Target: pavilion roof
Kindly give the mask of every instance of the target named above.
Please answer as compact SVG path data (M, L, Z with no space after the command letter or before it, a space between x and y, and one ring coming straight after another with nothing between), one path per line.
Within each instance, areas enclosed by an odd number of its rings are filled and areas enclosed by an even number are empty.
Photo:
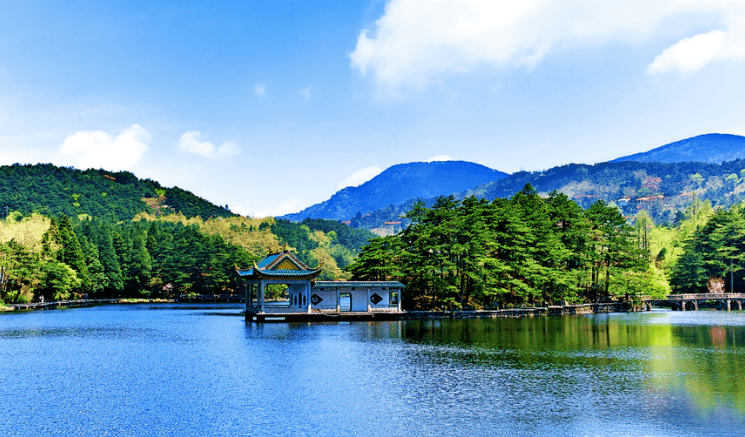
M322 268L312 269L290 252L286 250L268 255L257 263L255 261L253 267L248 269L236 269L237 274L242 277L254 279L258 279L263 277L279 279L283 278L294 279L310 279L314 278L322 272Z
M316 281L313 286L313 288L383 288L402 289L406 287L400 281Z

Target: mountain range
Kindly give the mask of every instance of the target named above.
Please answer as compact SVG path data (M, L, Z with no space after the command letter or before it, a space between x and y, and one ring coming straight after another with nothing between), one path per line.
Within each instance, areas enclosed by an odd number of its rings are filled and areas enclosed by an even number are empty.
M399 164L386 170L368 182L341 190L326 201L282 218L295 221L311 218L344 220L356 227L394 232L407 224L400 219L418 198L430 204L437 196L452 195L458 198L473 195L491 200L498 197L509 197L528 183L545 194L553 190L565 193L585 207L598 199L621 204L625 214L631 214L640 209L650 209L657 220L668 221L689 202L694 190L699 198L706 198L717 204L725 205L741 200L745 187L740 185L742 178L740 172L745 166L739 159L745 159L745 137L727 134L705 134L661 146L647 152L621 157L609 162L594 165L573 164L556 167L543 171L508 174L476 164L460 161ZM691 175L699 175L701 179L692 180Z
M695 162L720 163L737 159L745 159L745 137L731 134L705 134L671 143L649 151L618 158L609 162L625 162L629 161L640 162L658 162L662 163Z

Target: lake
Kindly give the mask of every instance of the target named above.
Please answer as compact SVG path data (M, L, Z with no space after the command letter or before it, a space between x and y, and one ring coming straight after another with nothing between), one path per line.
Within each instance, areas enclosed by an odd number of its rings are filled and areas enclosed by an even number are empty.
M742 435L745 431L745 312L687 312L654 311L647 313L483 320L425 320L299 324L244 324L239 305L141 304L0 314L0 435L72 435L95 436L146 435L357 436L504 435L649 436Z

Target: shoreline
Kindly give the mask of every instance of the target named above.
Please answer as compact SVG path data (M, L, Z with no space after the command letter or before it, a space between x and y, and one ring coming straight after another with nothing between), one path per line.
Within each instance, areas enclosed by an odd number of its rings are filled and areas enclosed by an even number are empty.
M632 312L634 310L629 303L610 303L586 304L571 305L491 310L451 311L409 311L398 315L397 319L475 319L498 318L511 318L572 315ZM113 298L109 299L83 299L38 303L7 304L0 308L0 312L8 312L42 310L83 307L98 305L115 304L170 303L215 303L217 300L205 300L189 299L188 301L181 299L133 298ZM240 303L227 301L226 303Z
M6 312L42 310L65 308L87 307L96 305L117 304L157 303L173 303L174 299L115 298L107 299L81 299L58 301L9 304L3 304L6 306L0 307L0 311Z
M404 319L471 319L494 318L515 318L545 316L552 316L575 315L632 312L632 308L629 303L613 303L583 304L574 305L539 307L493 310L451 311L410 311L401 316Z

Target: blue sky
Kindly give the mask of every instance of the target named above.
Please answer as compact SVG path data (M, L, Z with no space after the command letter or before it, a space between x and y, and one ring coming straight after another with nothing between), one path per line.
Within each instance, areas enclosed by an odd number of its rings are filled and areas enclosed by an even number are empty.
M539 170L573 162L593 163L647 150L695 135L714 132L745 134L745 5L725 0L527 1L464 0L320 1L169 2L25 1L4 0L0 22L0 164L48 162L69 166L126 170L169 186L176 185L242 214L261 216L293 212L326 199L346 184L358 184L396 163L441 159L469 160L503 171Z

